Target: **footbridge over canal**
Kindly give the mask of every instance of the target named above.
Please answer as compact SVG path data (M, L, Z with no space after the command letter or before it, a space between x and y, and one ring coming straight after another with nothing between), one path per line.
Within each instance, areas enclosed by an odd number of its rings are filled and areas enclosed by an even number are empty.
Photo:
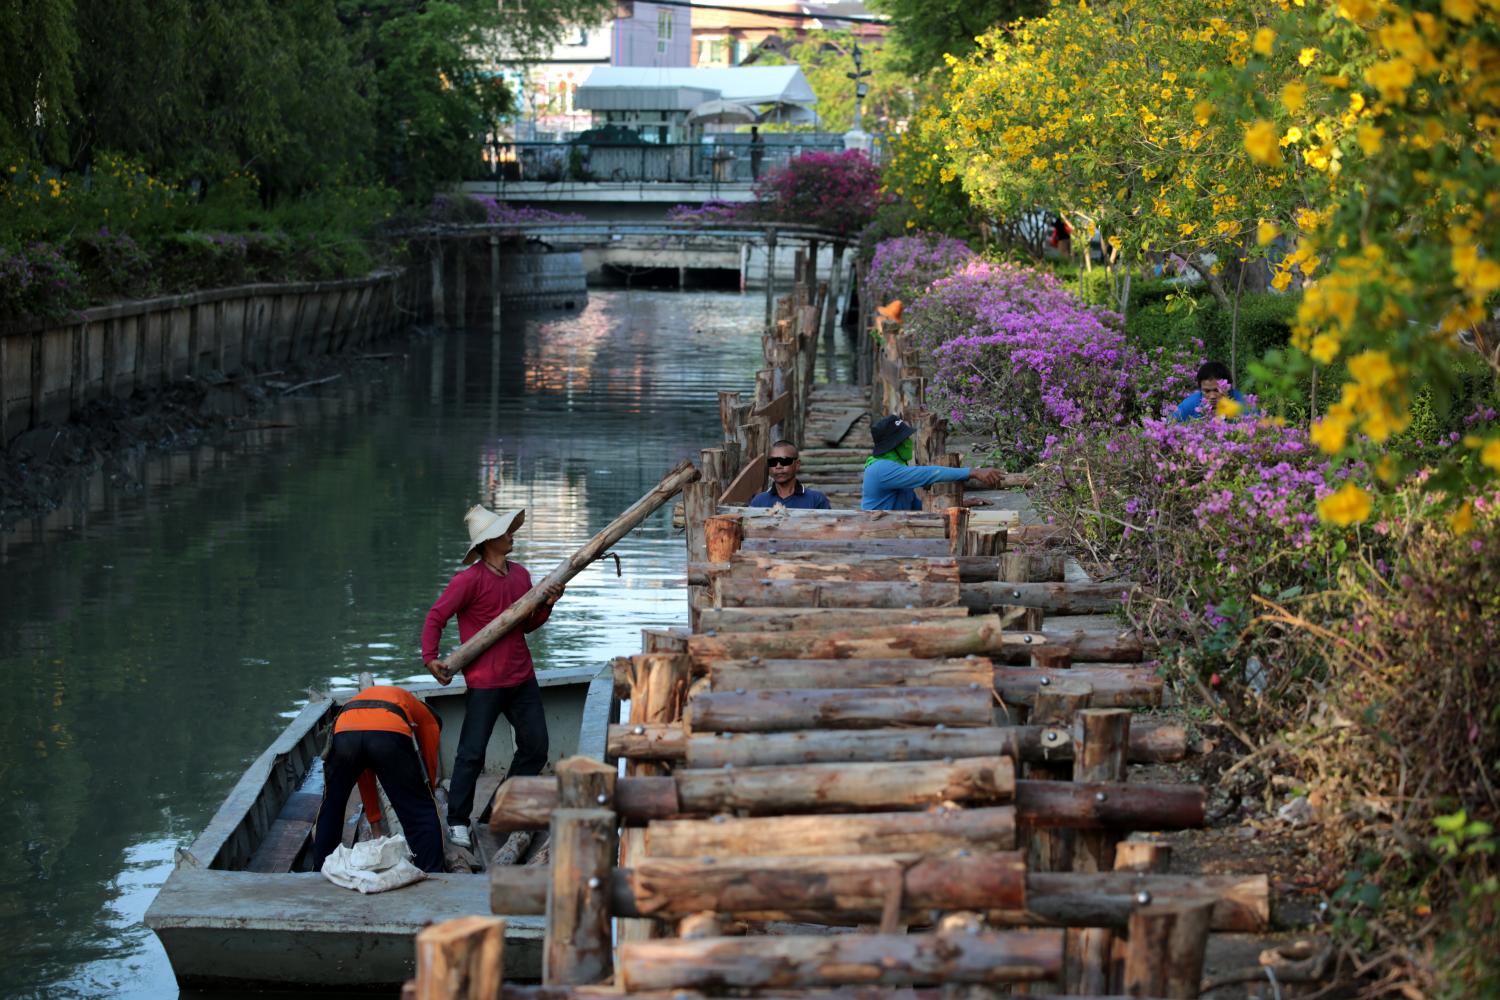
M498 324L504 308L562 304L583 296L586 278L600 278L607 269L675 269L681 286L697 271L732 275L742 290L753 287L764 289L766 322L770 324L777 287L785 289L800 277L811 288L827 282L820 322L830 331L847 306L853 288L851 255L846 255L846 236L815 226L769 222L697 223L621 221L585 221L433 226L401 233L415 251L424 250L429 262L435 321L463 325Z

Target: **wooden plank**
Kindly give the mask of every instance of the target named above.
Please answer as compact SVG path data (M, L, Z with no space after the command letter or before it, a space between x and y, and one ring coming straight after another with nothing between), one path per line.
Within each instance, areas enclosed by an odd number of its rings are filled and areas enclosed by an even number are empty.
M710 771L679 771L675 776L678 800L684 813L711 813L733 808L752 815L816 812L853 812L918 808L950 801L993 803L1007 801L1014 793L1015 767L1008 757L980 757L948 761L756 767Z
M415 941L416 964L415 995L419 1000L480 1000L499 996L503 974L505 921L493 917L467 916L432 925L418 932Z
M784 392L764 405L753 410L751 414L751 418L765 418L772 426L782 423L790 412L792 404L792 393Z
M961 585L955 581L910 583L900 581L874 580L855 582L841 582L829 580L769 579L759 580L724 576L714 583L716 601L723 607L795 607L880 608L957 607L961 605Z
M967 688L974 684L987 691L993 686L995 666L989 658L981 657L926 660L906 659L831 660L765 659L757 657L750 659L719 660L709 667L710 685L714 691L791 689L942 687Z
M767 463L766 456L763 452L749 459L733 481L724 491L719 500L720 506L729 505L737 506L748 503L755 495L763 490L767 477Z

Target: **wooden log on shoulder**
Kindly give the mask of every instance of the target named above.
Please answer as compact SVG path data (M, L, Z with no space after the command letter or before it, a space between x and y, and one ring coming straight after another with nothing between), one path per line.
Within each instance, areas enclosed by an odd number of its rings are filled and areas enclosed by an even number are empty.
M590 564L604 555L611 547L685 487L699 479L698 470L688 461L683 461L666 474L656 486L597 533L584 545L543 578L504 612L471 637L445 659L454 674L463 671L479 654L542 607L545 602L545 591L549 586L565 584Z
M431 925L418 932L415 942L416 960L415 994L418 1000L477 1000L499 996L503 974L505 921L494 917L466 916Z
M843 731L807 731L745 735L698 735L678 741L663 739L659 746L683 753L682 759L688 768L843 762L924 760L977 756L1009 756L1018 761L1067 765L1074 757L1072 734L1066 726L1033 725L968 729L923 729L901 728ZM1187 738L1185 728L1173 724L1152 725L1132 726L1130 758L1134 762L1160 762L1185 758Z
M801 856L841 855L862 852L889 854L910 852L932 854L961 849L977 851L1009 851L1015 848L1014 810L1008 806L965 809L940 805L924 812L894 812L845 815L831 821L822 816L791 816L655 821L645 829L646 850L651 857L758 856L786 854L792 845Z
M993 684L995 673L993 661L985 657L973 657L927 660L901 658L868 660L810 659L754 659L724 660L713 663L708 672L714 691L731 690L861 688L940 687L968 688L971 684L987 691Z
M1054 978L1061 969L1062 935L1058 933L981 932L977 934L923 935L874 934L825 937L771 937L639 942L621 947L620 984L627 991L708 987L748 989L834 986L846 984L908 985L934 983L994 984Z
M673 918L700 911L736 914L775 911L806 912L879 912L892 896L897 896L901 913L914 914L933 909L1023 909L1025 870L1019 853L995 852L970 856L936 857L915 854L771 857L716 856L693 858L645 857L630 870L629 878L636 912L647 917Z
M882 608L961 607L961 586L957 581L916 582L877 580L842 582L827 580L773 579L752 579L726 575L714 581L716 601L723 607Z
M703 609L699 614L699 629L704 632L759 631L795 631L813 628L849 628L889 623L893 615L891 609L861 608L728 607ZM969 617L967 608L949 607L904 609L898 613L903 621L928 621Z
M1007 801L1013 794L1015 779L1014 763L1007 757L981 757L939 762L879 763L754 767L705 771L683 771L674 775L682 808L690 813L712 813L734 808L750 814L783 814L809 812L850 812L921 808L948 801L992 803Z
M690 700L684 712L684 729L690 734L704 732L781 732L810 729L863 729L902 725L925 726L939 724L957 727L988 727L992 721L992 695L989 687L975 683L973 687L919 687L900 689L865 688L809 690L733 690L701 695Z
M971 611L985 612L995 605L1008 605L1038 608L1052 614L1088 614L1113 612L1122 607L1122 595L1134 591L1135 583L1012 582L992 580L985 582L964 583L960 589L962 604Z

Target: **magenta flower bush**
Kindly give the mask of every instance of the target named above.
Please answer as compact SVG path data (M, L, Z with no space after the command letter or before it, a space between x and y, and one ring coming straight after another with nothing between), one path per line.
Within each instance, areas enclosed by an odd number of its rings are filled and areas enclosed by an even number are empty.
M487 223L493 224L516 225L535 223L552 223L583 222L588 220L583 214L568 212L559 212L541 207L510 205L489 196L469 196L484 206Z
M976 254L966 243L936 234L918 234L881 241L876 247L868 272L869 289L875 300L881 304L895 300L909 303L917 299L935 280L948 276L975 258Z
M1282 601L1332 585L1353 531L1321 523L1315 505L1353 471L1347 467L1330 475L1328 463L1301 427L1281 427L1268 420L1242 417L1234 420L1204 419L1183 423L1151 418L1101 434L1075 433L1054 441L1037 478L1034 501L1119 576L1145 584L1148 592L1127 610L1148 633L1176 645L1205 678L1221 673L1225 687L1252 682L1265 694L1295 681L1274 650L1241 641L1258 608L1256 595ZM1380 557L1381 540L1375 535L1363 540L1373 562ZM1260 673L1247 677L1244 667L1252 653L1261 661Z
M673 222L683 222L696 224L731 223L743 220L752 206L745 203L732 203L719 200L710 200L700 205L691 205L683 204L674 206L667 211L667 220Z
M790 159L764 176L756 185L756 215L763 220L815 225L845 236L857 233L871 221L882 201L880 171L862 151L846 150L839 153L809 152Z
M1016 469L1029 466L1043 454L1049 439L1070 430L1120 425L1134 412L1131 375L1142 359L1126 343L1117 315L1085 304L1049 274L1015 266L975 260L949 277L937 279L906 313L907 328L932 358L931 405L964 429L992 434L1003 464Z

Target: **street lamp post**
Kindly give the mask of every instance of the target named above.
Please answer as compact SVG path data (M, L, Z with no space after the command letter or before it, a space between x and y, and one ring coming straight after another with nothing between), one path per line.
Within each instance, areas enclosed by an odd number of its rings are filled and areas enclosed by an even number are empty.
M853 126L850 132L845 135L845 148L869 150L869 138L862 128L862 102L868 91L868 86L863 79L871 75L872 70L862 69L862 53L856 41L851 54L855 71L846 73L846 77L855 82L855 98Z

